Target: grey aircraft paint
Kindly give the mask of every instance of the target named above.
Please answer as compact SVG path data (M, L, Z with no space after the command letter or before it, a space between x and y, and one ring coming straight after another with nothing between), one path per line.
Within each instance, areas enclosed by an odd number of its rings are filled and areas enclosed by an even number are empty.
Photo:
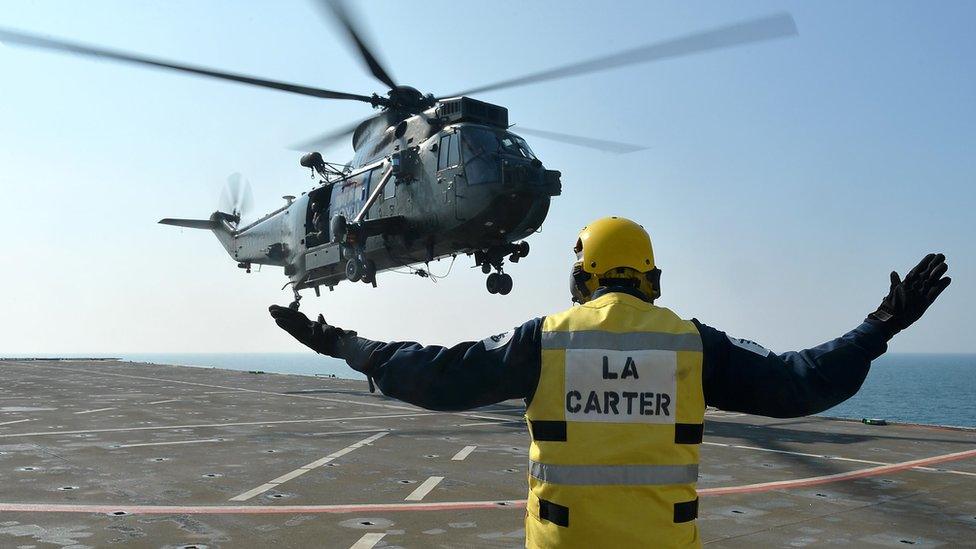
M341 128L297 147L309 152L351 135L355 155L349 164L328 163L317 152L304 155L300 164L317 172L323 179L314 189L255 222L241 228L241 206L215 212L207 219L162 219L163 224L212 230L227 252L248 272L253 264L282 266L296 295L292 307L297 308L301 288L333 287L343 279L376 284L376 272L456 254L471 254L487 276L488 292L506 295L512 288L512 277L503 272L504 259L514 262L528 254L528 244L521 241L543 225L552 197L561 193L559 171L545 169L522 138L509 132L508 109L466 97L475 94L794 36L798 33L790 14L775 14L662 41L437 97L395 82L360 32L360 25L339 0L322 3L373 76L389 88L385 96L356 94L265 79L4 29L0 29L0 42L184 73L324 99L360 101L382 111L351 127ZM635 152L642 146L526 128L526 134L615 153Z

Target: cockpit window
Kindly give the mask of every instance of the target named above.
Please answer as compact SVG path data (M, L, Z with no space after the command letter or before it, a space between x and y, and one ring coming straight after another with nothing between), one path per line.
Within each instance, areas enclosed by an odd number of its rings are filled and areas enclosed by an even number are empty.
M513 155L524 157L522 158L534 159L535 157L531 150L528 146L524 139L511 134L503 134L499 136L499 142L501 145L502 152Z
M492 130L487 128L470 126L462 129L462 142L464 146L465 162L493 153L498 153L530 159L535 159L535 156L524 139L508 132Z
M454 167L459 164L459 140L457 134L452 133L444 136L441 138L439 147L438 170Z
M519 145L525 154L528 158L535 159L536 157L525 140L523 138L513 135Z

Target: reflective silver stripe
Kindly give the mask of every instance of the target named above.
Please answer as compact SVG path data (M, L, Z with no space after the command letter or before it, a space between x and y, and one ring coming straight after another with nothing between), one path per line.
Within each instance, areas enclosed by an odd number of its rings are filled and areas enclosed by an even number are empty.
M677 351L702 351L701 337L696 333L675 334L656 332L635 332L619 333L594 330L590 331L562 332L542 332L542 349L601 349L627 351L636 350L647 350L651 349Z
M688 465L555 465L530 461L530 474L540 481L557 484L572 485L653 485L686 484L698 482L698 464Z

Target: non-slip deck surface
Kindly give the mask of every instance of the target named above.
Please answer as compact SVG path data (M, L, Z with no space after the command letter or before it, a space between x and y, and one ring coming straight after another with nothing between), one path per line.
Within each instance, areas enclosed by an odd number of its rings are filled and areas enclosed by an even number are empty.
M528 435L521 419L523 407L515 401L466 413L433 413L366 392L365 382L118 362L0 361L0 547L395 547L522 547ZM714 547L787 547L835 545L894 547L976 547L976 432L916 426L877 426L820 418L780 420L709 411L702 454L700 527L705 544Z

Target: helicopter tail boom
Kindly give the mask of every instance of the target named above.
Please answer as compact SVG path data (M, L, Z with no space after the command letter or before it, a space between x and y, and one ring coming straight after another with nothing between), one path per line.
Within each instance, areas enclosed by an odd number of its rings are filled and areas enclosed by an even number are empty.
M235 257L236 246L235 241L238 235L236 230L236 226L240 219L238 216L217 211L207 219L164 218L159 221L160 224L185 228L209 230L214 234L228 253Z
M213 230L217 228L217 224L214 220L208 219L203 220L199 219L164 218L157 223L167 225L187 228Z

